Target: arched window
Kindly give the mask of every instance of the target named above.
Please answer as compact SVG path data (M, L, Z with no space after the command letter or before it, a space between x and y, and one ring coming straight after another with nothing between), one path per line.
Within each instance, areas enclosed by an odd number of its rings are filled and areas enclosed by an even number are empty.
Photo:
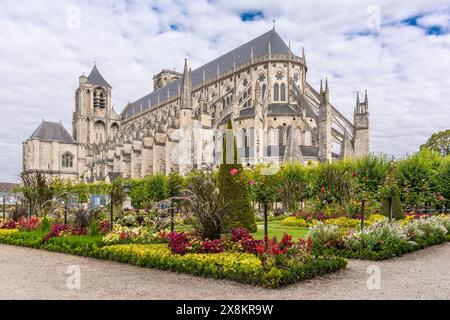
M104 137L105 139L105 125L103 121L99 120L94 123L95 137L95 143L100 144L105 142Z
M275 145L276 143L276 135L275 131L273 127L270 127L268 131L268 144L271 145Z
M285 85L283 82L280 87L280 99L281 101L285 101L286 100L286 96Z
M262 87L262 99L264 99L266 90L266 84L263 84Z
M274 101L279 101L279 86L277 82L274 86Z
M277 129L278 146L279 145L284 145L284 131L282 126L279 126Z
M69 168L73 167L73 157L71 153L67 152L62 155L62 167Z

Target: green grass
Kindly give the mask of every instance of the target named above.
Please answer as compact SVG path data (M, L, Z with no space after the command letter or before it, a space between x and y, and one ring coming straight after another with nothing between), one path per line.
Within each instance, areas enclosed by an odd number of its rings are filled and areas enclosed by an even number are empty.
M277 237L277 239L281 239L284 233L291 235L293 239L305 238L309 230L308 228L302 228L286 226L282 225L280 221L268 221L268 234L269 238ZM264 226L262 222L258 222L257 226L258 230L252 235L257 239L264 239Z

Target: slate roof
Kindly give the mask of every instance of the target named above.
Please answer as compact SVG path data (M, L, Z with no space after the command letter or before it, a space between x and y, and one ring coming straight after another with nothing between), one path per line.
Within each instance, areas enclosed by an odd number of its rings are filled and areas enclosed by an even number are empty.
M289 48L279 35L275 30L271 30L258 37L223 55L190 72L191 83L194 88L202 82L204 76L206 81L228 72L234 67L234 62L237 66L251 61L251 50L253 50L253 57L257 58L268 54L269 50L269 42L272 54L289 54ZM178 96L180 91L181 79L173 81L157 90L130 104L122 111L121 116L127 118L141 112L154 106L158 103L158 96L160 102L166 101L168 96L170 99Z
M109 88L112 89L112 88L110 85L103 77L100 73L96 66L95 64L91 72L88 77L88 80L90 84L96 85Z
M285 145L279 145L275 146L265 146L264 155L266 156L270 155L275 156L273 155L277 154L281 157L283 157L286 149ZM318 155L318 147L316 146L301 146L303 145L299 146L301 153L304 157L317 157Z
M271 115L299 115L299 111L297 106L295 105L291 105L284 103L277 103L275 104L269 104L268 109L268 114Z
M59 122L55 122L43 121L32 134L29 139L38 139L44 141L56 141L64 143L76 143L76 142L64 127Z
M251 108L245 108L241 110L238 118L254 118L255 116L255 108L253 107L249 107Z

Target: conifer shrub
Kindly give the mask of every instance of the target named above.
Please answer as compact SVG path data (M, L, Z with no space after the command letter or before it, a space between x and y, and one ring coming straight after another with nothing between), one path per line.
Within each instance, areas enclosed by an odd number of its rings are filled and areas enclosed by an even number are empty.
M248 182L244 173L242 164L238 163L238 157L236 144L234 135L230 135L228 139L224 139L223 146L223 160L220 166L218 176L218 187L220 191L220 196L225 206L228 213L224 218L224 224L229 228L244 227L252 232L256 232L256 226L253 207L252 207L250 195L248 191ZM232 155L228 154L231 150L227 150L227 142L230 143L230 139L233 142ZM231 119L227 126L227 130L232 130Z

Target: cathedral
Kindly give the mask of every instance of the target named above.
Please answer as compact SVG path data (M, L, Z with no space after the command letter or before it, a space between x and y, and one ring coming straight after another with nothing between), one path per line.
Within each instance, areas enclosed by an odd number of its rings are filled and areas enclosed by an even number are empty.
M81 75L75 94L75 110L73 114L73 130L71 135L59 122L43 121L23 144L23 172L40 170L48 175L80 181L110 181L116 177L137 178L158 173L167 173L174 171L185 173L205 165L216 166L222 162L222 152L228 121L232 123L239 159L245 167L251 167L258 163L273 163L277 165L290 161L309 162L334 161L348 157L360 157L370 152L370 135L367 91L361 100L357 92L353 122L342 115L329 99L329 87L327 79L317 91L307 81L308 68L304 51L296 56L276 31L273 29L192 71L185 59L183 74L165 68L153 77L153 91L140 99L126 105L120 115L112 108L112 88L95 65L88 76Z

